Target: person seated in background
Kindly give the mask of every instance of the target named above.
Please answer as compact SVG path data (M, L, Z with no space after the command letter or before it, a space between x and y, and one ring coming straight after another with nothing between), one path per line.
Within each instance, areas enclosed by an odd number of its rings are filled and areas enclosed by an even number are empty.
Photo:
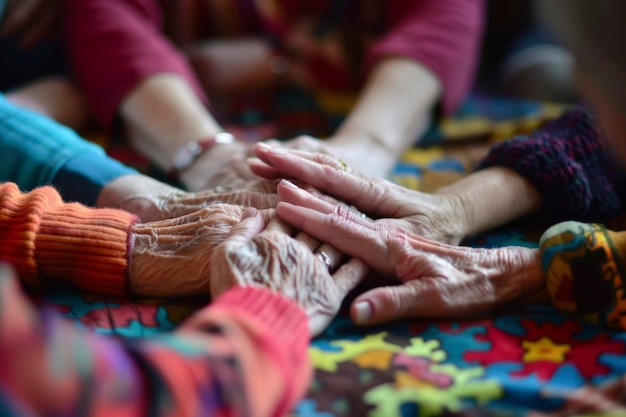
M252 207L240 213L242 220L229 228L215 228L215 221L205 222L213 207L179 219L141 224L136 216L121 210L89 208L78 203L64 203L53 187L45 186L23 194L13 182L0 185L0 256L4 263L0 267L0 413L4 416L35 415L206 415L211 416L234 415L279 416L288 411L305 392L312 371L306 354L310 333L319 334L334 317L345 294L358 284L369 269L358 259L329 266L315 254L315 246L301 234L291 238L292 230L277 217L267 221ZM213 303L196 312L172 333L141 339L111 338L78 327L28 297L20 289L18 277L29 292L51 285L72 284L88 290L114 295L159 295L187 287L194 281L206 294L211 288Z
M518 137L494 146L482 163L481 169L431 195L405 189L381 179L368 178L355 172L343 162L326 156L257 145L256 152L259 159L249 161L253 172L268 178L291 177L318 188L354 206L371 218L303 191L288 181L282 181L277 188L281 200L276 209L282 219L347 254L362 259L376 271L400 280L400 285L376 288L358 296L352 304L351 316L359 324L379 323L404 317L452 317L486 313L505 303L551 301L557 307L598 323L622 329L626 328L623 282L626 278L626 232L609 230L604 224L624 213L626 198L626 172L623 167L626 156L626 88L623 38L626 30L622 21L626 4L612 1L554 0L536 3L551 28L575 57L578 86L598 112L599 123L586 108L577 108L528 137ZM541 237L538 248L505 247L490 249L454 246L466 238L522 217L531 215L552 226Z
M0 2L0 91L6 94L7 99L23 107L34 110L76 130L84 129L90 120L84 101L76 86L71 79L69 66L61 37L62 0L8 0Z
M163 34L169 18L175 17L187 3L175 3L173 11L154 0L66 0L65 37L74 74L97 120L108 130L120 122L128 132L132 146L163 170L179 180L186 189L196 191L252 178L244 159L251 153L250 147L227 132L219 115L209 110L209 96L218 88L222 92L273 88L277 83L287 83L311 90L361 92L345 122L324 141L313 138L293 138L285 146L325 152L350 162L355 168L373 175L386 175L402 152L412 145L428 126L434 115L452 111L470 88L477 58L482 26L482 0L358 1L324 1L312 6L291 1L229 2L203 2L204 13L197 12L198 26L214 44L200 56L190 52L192 62L200 62L202 85L181 51Z

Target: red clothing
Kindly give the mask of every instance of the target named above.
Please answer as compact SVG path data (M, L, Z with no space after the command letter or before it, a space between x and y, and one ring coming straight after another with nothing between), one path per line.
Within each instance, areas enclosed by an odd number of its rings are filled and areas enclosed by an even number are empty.
M255 35L265 36L283 53L290 55L310 55L307 63L317 85L335 89L351 85L379 59L385 56L401 56L416 60L432 70L439 78L443 86L442 110L447 113L456 107L471 86L477 61L483 21L483 0L403 0L339 1L323 0L306 3L294 0L234 0L230 2L210 2L201 15L204 34L212 36ZM163 21L158 0L68 0L66 29L70 56L75 73L99 120L107 126L111 125L122 99L147 76L157 73L175 73L187 79L202 101L206 102L206 98L184 58L162 34ZM341 50L340 57L319 55L331 48L329 42L337 42ZM307 37L317 38L312 43Z
M148 415L171 416L280 416L287 412L304 393L312 374L307 354L309 337L307 316L293 302L268 290L246 287L231 289L208 306L195 313L174 332L143 339L120 339L99 335L72 325L49 308L36 305L21 292L18 284L5 267L0 267L0 414L4 416L48 415L95 416L135 416ZM44 187L22 194L13 183L0 184L0 257L14 265L19 275L31 286L66 281L87 289L119 294L125 292L129 250L132 246L130 227L137 219L134 215L113 209L93 209L77 204L64 204L53 187Z

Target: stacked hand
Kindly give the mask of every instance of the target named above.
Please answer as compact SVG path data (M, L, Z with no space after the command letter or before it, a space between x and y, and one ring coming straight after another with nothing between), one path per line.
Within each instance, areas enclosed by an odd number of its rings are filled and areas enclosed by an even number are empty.
M249 207L244 213L241 222L233 226L227 239L212 253L211 292L214 297L236 285L261 287L275 291L293 300L306 312L310 320L310 327L313 334L318 334L327 326L336 314L346 294L362 280L368 271L364 263L356 259L352 259L342 262L339 253L328 254L330 247L320 250L317 243L301 233L291 237L292 229L278 218L272 218L266 226L260 213ZM327 257L334 259L327 263Z
M191 167L186 170L181 174L180 179L187 189L191 191L197 191L211 189L221 186L238 186L256 178L251 172L246 161L248 157L252 155L252 147L239 141L231 144L220 146L215 146L200 156Z
M465 221L463 207L453 194L427 194L405 188L380 178L369 178L349 168L346 163L326 155L292 150L285 150L279 147L269 147L261 143L255 150L260 160L250 160L250 166L253 172L263 177L272 179L288 177L296 179L358 208L369 216L377 219L374 224L382 230L388 228L401 230L418 235L431 240L457 245L461 240L462 223ZM339 206L335 208L338 215L352 221L359 221L360 214Z
M278 194L282 201L276 208L277 214L289 224L338 249L347 255L362 259L377 272L400 280L401 285L377 288L360 295L353 303L351 313L354 320L362 324L377 323L405 317L454 317L487 312L504 303L538 298L546 290L538 250L511 246L494 249L478 249L449 245L433 241L451 239L449 234L442 234L436 226L446 219L440 216L437 205L424 194L427 210L413 208L423 200L415 198L422 195L380 180L367 179L351 172L339 161L335 161L322 155L312 155L295 151L287 152L260 147L256 150L261 161L251 161L252 171L267 177L289 176L294 177L341 197L370 214L387 215L391 218L372 220L354 211L317 197L284 180L278 185Z
M181 217L147 223L135 224L132 228L132 237L133 245L129 273L130 290L136 295L158 297L173 297L209 294L210 284L212 253L217 246L224 241L232 226L240 220L243 210L240 206L224 204L216 204ZM270 215L270 211L265 211L266 216Z
M378 177L383 177L389 172L396 160L396 156L391 153L379 144L366 137L361 138L338 136L334 136L323 140L306 135L302 135L290 140L281 142L272 140L265 142L273 147L281 147L285 149L292 150L303 151L310 154L321 154L330 156L334 160L339 159L345 161L357 171L366 175Z
M190 193L168 185L144 175L128 175L117 179L107 185L100 193L97 204L100 207L111 207L120 208L138 215L145 222L170 219L190 214L214 204L229 204L254 207L258 209L265 209L274 208L279 200L276 191L276 182L256 179L234 186L223 186L208 190Z

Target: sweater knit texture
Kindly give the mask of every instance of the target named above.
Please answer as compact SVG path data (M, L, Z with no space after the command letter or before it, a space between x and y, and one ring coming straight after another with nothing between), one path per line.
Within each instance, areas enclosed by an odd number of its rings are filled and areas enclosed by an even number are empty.
M120 210L108 209L94 209L75 203L64 203L58 193L51 187L41 187L23 195L14 183L0 184L0 255L15 266L20 276L29 284L37 287L49 282L69 282L84 289L105 294L122 295L127 292L127 272L130 246L130 227L139 220L137 216Z
M32 287L66 280L81 288L116 295L125 294L131 227L139 218L120 210L91 208L74 203L64 203L53 187L42 187L23 194L14 183L0 184L0 254L15 270L0 263L0 416L43 415L118 416L160 415L165 416L235 416L256 414L273 417L283 416L306 391L312 372L307 353L309 336L307 315L292 301L269 290L249 287L234 287L195 313L174 332L143 339L112 338L91 332L61 317L49 307L36 304L21 290L16 275Z
M601 131L591 112L585 107L576 107L529 136L520 136L493 146L488 154L481 163L479 167L501 166L509 168L529 180L540 193L542 200L541 220L548 224L569 220L589 222L608 222L623 213L626 195L626 172L614 156L607 140Z

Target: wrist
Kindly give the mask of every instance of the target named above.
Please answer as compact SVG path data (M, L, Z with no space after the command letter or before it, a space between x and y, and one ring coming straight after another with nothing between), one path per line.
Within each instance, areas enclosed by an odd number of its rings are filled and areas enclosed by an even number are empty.
M96 202L96 207L108 207L121 209L139 216L143 222L147 222L166 219L172 217L166 204L168 199L186 194L185 192L169 185L142 174L123 176L107 184L101 191Z
M204 154L208 152L215 147L219 145L228 145L235 142L235 136L227 132L218 132L212 136L200 140L188 142L188 143L177 150L174 156L170 173L170 177L177 179L186 171Z
M342 128L334 135L328 138L328 142L338 147L353 148L355 145L388 156L395 158L397 157L396 153L379 137L375 134L368 131L363 131L359 129Z

